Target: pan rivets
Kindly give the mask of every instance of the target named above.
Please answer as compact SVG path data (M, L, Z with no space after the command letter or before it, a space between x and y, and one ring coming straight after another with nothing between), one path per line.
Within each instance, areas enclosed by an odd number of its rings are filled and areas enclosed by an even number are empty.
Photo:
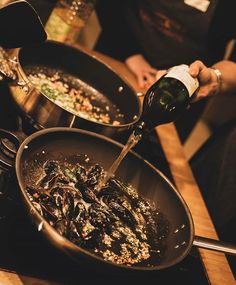
M26 145L25 144L24 149L28 149L28 145Z
M28 93L29 89L29 87L28 87L26 82L24 81L18 81L17 83L20 88L26 93Z
M178 233L178 232L186 227L185 224L182 224L180 227L180 229L176 229L175 228L174 233Z
M124 88L125 87L121 86L118 88L118 92L122 92Z
M45 154L45 151L43 149L42 154Z
M176 249L177 249L181 247L182 246L186 245L186 241L183 241L180 245L178 244L173 247Z

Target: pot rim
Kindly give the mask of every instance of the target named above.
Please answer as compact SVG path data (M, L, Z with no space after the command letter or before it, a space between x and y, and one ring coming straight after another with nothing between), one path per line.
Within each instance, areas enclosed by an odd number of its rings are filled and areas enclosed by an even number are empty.
M15 168L17 180L22 194L26 203L30 213L39 221L37 225L38 227L42 222L48 230L53 233L54 237L55 245L58 247L57 243L63 241L65 247L63 248L72 249L76 252L90 258L95 259L100 262L114 267L131 271L150 271L159 270L171 267L179 262L184 259L190 251L192 247L194 238L194 225L192 217L189 209L185 201L179 192L175 187L163 173L137 153L131 150L130 153L135 156L139 159L143 160L147 166L152 168L173 190L180 200L186 213L189 224L189 228L190 236L188 244L183 252L176 258L168 263L161 264L156 266L146 267L148 266L130 266L117 264L113 262L107 261L100 257L76 245L67 239L62 236L40 215L33 206L28 196L25 191L24 187L24 183L20 173L21 162L21 158L25 149L28 144L37 138L41 136L46 135L50 133L63 133L68 132L76 134L80 134L95 137L122 148L125 146L122 144L105 136L89 131L75 128L59 127L54 128L49 128L38 131L27 137L24 141L20 146L17 152L15 163Z
M128 82L126 78L104 61L92 53L80 47L71 46L65 43L58 42L53 40L48 40L44 42L34 45L35 47L50 44L52 45L65 47L72 50L77 51L93 59L98 62L104 66L116 76L122 80L123 82L133 94L135 100L137 104L137 115L134 115L134 117L137 116L137 118L133 118L130 122L122 124L116 125L105 123L97 122L72 113L54 102L37 89L29 80L22 67L20 61L20 55L21 51L28 47L22 47L14 49L13 53L14 53L17 60L17 70L21 77L24 82L29 86L31 90L36 90L44 97L46 101L50 101L52 103L61 110L65 111L68 114L75 118L75 119L71 118L73 122L70 125L70 127L76 118L84 120L89 123L100 126L105 127L117 129L126 128L133 125L138 122L141 115L142 109L142 105L139 99L140 95L139 96L140 92L136 92L132 85Z

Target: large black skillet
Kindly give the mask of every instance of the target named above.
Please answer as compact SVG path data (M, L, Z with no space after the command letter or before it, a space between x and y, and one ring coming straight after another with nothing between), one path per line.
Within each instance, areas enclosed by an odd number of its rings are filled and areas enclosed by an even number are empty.
M137 121L140 115L141 109L139 99L136 92L122 77L106 64L90 53L80 48L74 48L68 45L52 41L47 41L42 43L15 49L9 56L8 60L13 74L13 80L8 80L8 84L13 100L19 111L33 122L39 129L51 127L77 127L110 136L114 133L127 129ZM97 106L102 109L106 109L112 119L110 123L95 122L79 115L75 115L67 110L61 107L48 98L30 82L28 76L34 72L38 73L39 66L43 68L44 72L51 76L57 71L61 71L63 75L61 81L66 82L71 88L80 89L86 90L86 96L91 99L92 104ZM117 107L124 116L117 118ZM113 121L119 121L120 125L112 125Z
M0 9L0 45L7 48L11 48L21 47L14 50L10 50L10 54L0 48L0 81L8 82L12 97L20 111L35 125L39 128L56 127L77 127L91 130L108 136L117 131L118 132L129 127L137 121L141 111L139 100L136 93L126 81L107 65L90 53L61 43L50 41L46 41L46 35L39 17L34 9L28 2L22 0L16 1ZM46 69L62 70L64 78L72 76L82 81L83 86L87 86L86 91L86 96L96 98L96 105L101 108L105 108L109 107L108 113L112 119L112 123L103 123L91 121L80 116L76 116L64 109L60 107L50 100L31 84L28 78L27 68L29 65L37 68L38 64ZM124 114L124 117L119 119L121 125L112 125L113 120L117 121L116 114L116 108L120 109L120 113ZM80 83L76 82L73 86L75 89L79 89ZM69 79L67 84L72 87Z
M147 198L154 202L166 216L170 223L170 233L167 239L167 247L164 259L153 267L135 267L123 266L108 262L75 245L58 234L35 209L25 191L26 182L34 180L37 173L42 171L42 163L49 159L63 160L74 157L79 154L86 154L91 158L94 163L98 163L107 170L120 152L123 146L107 137L84 130L65 128L49 128L37 132L29 136L20 146L16 155L15 166L16 175L23 201L27 209L28 213L36 227L51 244L67 254L77 262L83 265L94 266L103 269L109 267L112 269L118 269L131 271L146 271L163 269L174 265L182 260L189 252L193 244L210 249L213 249L236 255L236 246L231 247L213 240L208 240L194 236L194 226L190 212L184 200L179 193L163 174L140 156L132 151L128 153L117 172L117 176L125 182L131 183L143 197ZM6 136L6 132L0 129L0 137ZM17 142L17 138L15 135L13 144ZM8 134L9 139L12 137Z

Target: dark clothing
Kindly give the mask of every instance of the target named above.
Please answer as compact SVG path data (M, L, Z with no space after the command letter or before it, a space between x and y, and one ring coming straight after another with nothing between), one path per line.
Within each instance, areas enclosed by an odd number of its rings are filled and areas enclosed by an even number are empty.
M190 164L196 179L198 183L210 214L217 230L220 240L234 244L236 244L236 118L226 124L222 125L212 136L197 154L191 159ZM236 278L236 260L234 256L227 256L230 266Z
M220 60L221 60L224 54L226 45L230 39L236 39L236 28L235 5L235 0L219 0L209 31L207 41L207 54L209 65L211 65Z
M201 59L207 64L211 64L223 58L225 46L228 40L235 37L235 30L234 4L233 0L211 0L208 9L204 12L185 4L183 0L168 1L164 0L155 1L151 0L132 0L124 1L114 0L110 1L98 0L96 8L97 14L103 30L95 48L97 50L123 61L128 57L134 54L143 54L145 58L149 61L151 65L157 68L167 68L171 66L183 63L189 64L197 59Z
M209 210L216 225L219 230L223 230L227 224L232 224L234 227L234 231L232 227L232 234L231 238L233 238L233 234L236 243L236 118L218 128L197 154L191 159L190 164L192 167L195 177L204 196Z
M125 5L130 1L111 0L113 1L98 0L95 7L96 11L102 30L97 43L95 49L105 54L109 55L122 61L129 56L133 54L139 53L142 49L129 26L124 20L125 14ZM137 7L134 6L134 13L136 14Z
M183 0L168 1L164 0L152 1L154 0L141 0L139 6L139 15L134 15L131 4L126 9L126 22L131 28L139 42L143 50L143 54L150 63L157 67L162 68L183 63L190 63L193 59L202 58L205 54L205 47L202 43L206 41L207 32L215 9L216 0L212 1L206 13L201 12L192 7L183 3Z

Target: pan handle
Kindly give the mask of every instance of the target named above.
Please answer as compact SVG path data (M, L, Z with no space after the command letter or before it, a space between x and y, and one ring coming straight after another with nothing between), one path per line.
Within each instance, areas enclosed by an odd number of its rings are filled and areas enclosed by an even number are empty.
M225 254L236 255L236 247L235 245L224 242L217 240L212 239L203 237L195 236L194 238L193 245L194 245L201 248L217 251L225 253Z
M14 167L15 163L15 157L18 149L20 145L24 140L27 136L25 134L19 131L11 132L0 128L0 165L3 169L8 170L9 170Z
M0 81L7 81L7 82L16 80L17 76L15 70L15 63L13 60L9 59L7 52L1 47L0 48Z
M1 46L0 49L0 83L1 81L9 83L13 83L20 87L25 93L27 93L33 88L34 88L27 77L24 73L19 67L19 63L17 57L15 56L11 58L7 56L9 55L7 53Z

